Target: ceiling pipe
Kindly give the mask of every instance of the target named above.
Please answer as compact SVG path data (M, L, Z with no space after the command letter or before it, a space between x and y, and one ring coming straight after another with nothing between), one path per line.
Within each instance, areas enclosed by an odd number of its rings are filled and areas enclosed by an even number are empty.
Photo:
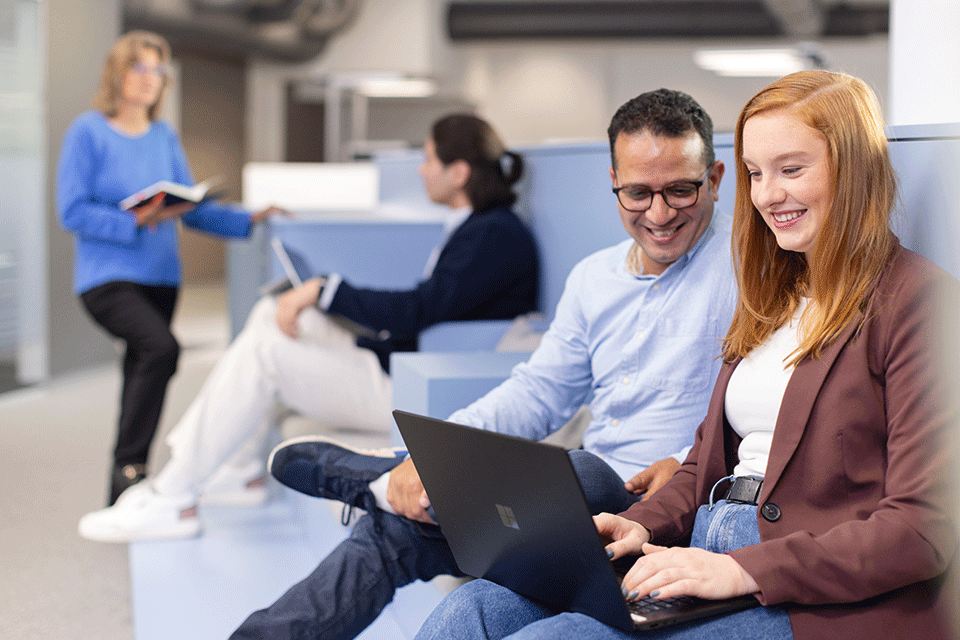
M776 19L787 36L798 38L817 38L823 34L826 21L826 16L824 8L819 0L764 0L767 9Z
M257 4L256 0L189 0L190 5L200 11L214 11L233 12L245 10L253 4Z
M141 5L128 5L124 12L124 29L146 29L164 35L174 47L189 47L222 54L246 57L253 55L284 62L299 63L315 59L323 50L330 39L348 27L358 14L362 0L292 0L283 0L282 5L273 2L275 10L282 12L292 9L288 19L283 21L261 21L252 19L249 14L254 5L265 6L253 0L189 0L190 11L181 14L165 13L151 10Z
M361 0L322 0L316 4L326 5L331 3L338 6L333 10L324 10L322 6L305 16L302 22L302 26L306 33L325 34L335 34L347 29L356 19L359 14L361 6Z

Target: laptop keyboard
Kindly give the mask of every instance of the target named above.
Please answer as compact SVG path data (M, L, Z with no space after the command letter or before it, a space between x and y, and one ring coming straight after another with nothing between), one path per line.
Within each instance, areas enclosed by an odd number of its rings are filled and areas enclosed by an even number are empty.
M659 599L648 596L632 601L627 601L627 606L630 613L643 616L655 612L667 610L679 610L695 603L695 599L689 596L680 596L676 597Z

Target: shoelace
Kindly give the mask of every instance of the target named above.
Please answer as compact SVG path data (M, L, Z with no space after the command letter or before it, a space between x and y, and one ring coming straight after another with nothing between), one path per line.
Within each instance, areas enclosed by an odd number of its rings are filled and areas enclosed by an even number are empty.
M340 497L343 503L341 514L341 524L347 526L352 518L355 508L361 508L374 518L377 531L379 532L381 525L375 498L367 485L358 481L339 477L330 479L329 482L341 485L340 487L330 487Z

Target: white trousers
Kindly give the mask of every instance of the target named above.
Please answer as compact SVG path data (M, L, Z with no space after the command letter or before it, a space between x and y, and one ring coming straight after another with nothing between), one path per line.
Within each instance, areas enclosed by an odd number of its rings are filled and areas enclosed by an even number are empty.
M155 489L162 494L200 494L205 483L226 463L239 467L264 458L269 430L283 409L290 409L333 426L384 431L391 425L392 385L373 352L356 346L354 335L314 308L305 309L298 319L299 337L293 340L281 332L275 320L276 300L268 296L257 302L243 330L228 348L179 422L165 440L171 448L171 458L154 480Z

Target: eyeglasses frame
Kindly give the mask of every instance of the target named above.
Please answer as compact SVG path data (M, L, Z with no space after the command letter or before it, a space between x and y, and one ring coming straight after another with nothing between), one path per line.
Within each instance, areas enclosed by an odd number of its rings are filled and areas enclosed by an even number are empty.
M650 201L648 206L643 209L635 209L627 207L622 201L620 197L620 191L630 185L611 188L615 195L619 203L625 210L637 213L643 213L649 210L653 205L654 196L659 194L667 206L673 209L689 208L695 205L699 200L700 189L704 183L708 181L711 172L715 164L715 162L707 167L704 177L698 181L681 180L670 183L658 190L650 190ZM696 186L695 197L693 202L682 207L673 207L667 200L665 192L670 188L679 184L687 184Z

